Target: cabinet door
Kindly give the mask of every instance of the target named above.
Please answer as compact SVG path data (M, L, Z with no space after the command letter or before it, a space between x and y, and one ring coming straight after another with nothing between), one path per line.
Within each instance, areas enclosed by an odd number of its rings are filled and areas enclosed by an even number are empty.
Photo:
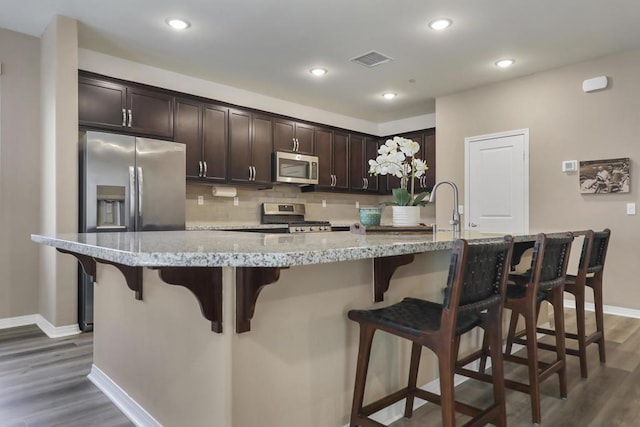
M423 189L430 192L435 184L436 176L436 133L435 129L430 129L425 132L423 142L423 158L427 163L428 169L426 172L426 187Z
M287 121L279 119L275 119L273 126L273 147L275 151L287 151L291 152L295 150L296 145L294 140L295 134L295 123L291 121Z
M203 175L208 181L225 182L227 178L227 158L228 150L227 137L228 109L224 107L209 104L205 104L203 110L202 142L204 154L203 158L204 164L204 171Z
M302 123L296 123L294 136L296 140L297 144L297 152L304 154L312 155L314 152L314 127L310 125Z
M176 99L175 124L175 142L186 144L186 174L187 178L199 178L203 172L202 159L202 140L201 136L202 124L201 104L197 102L185 99Z
M127 124L126 97L126 87L118 84L98 80L93 78L79 77L78 98L79 126L84 126L109 130L123 130Z
M366 191L378 193L379 189L379 177L374 175L369 175L369 166L368 161L377 157L378 146L378 142L377 138L365 138L365 155L363 161L363 174L366 180Z
M348 148L349 134L335 131L333 139L333 173L335 177L335 187L333 188L347 190L349 187L349 165Z
M333 171L332 167L333 151L333 132L327 129L315 128L316 154L319 159L319 180L318 187L323 187L328 188L332 187L333 181Z
M271 185L272 180L271 161L273 149L273 126L271 117L258 115L253 115L252 126L252 162L255 174L254 178L254 182L258 184Z
M167 94L134 87L127 88L127 100L129 113L128 124L129 130L136 133L164 138L173 138L173 113L174 97Z
M231 182L238 183L249 183L252 173L250 168L251 164L251 114L240 110L229 110L229 178Z
M363 167L364 163L364 137L352 134L351 133L349 144L349 164L350 190L364 190L364 171Z

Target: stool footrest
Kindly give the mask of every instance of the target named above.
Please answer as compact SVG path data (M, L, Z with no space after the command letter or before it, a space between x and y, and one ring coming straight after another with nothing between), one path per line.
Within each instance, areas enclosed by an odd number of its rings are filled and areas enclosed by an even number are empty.
M367 416L379 411L405 398L410 395L409 388L404 388L384 397L365 406L361 409L361 414Z

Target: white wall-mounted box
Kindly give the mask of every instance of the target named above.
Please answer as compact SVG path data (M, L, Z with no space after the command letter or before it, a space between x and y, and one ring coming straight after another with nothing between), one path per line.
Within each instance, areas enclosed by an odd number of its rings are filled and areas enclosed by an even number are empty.
M574 172L578 170L578 164L577 160L565 160L567 161L562 161L562 172Z

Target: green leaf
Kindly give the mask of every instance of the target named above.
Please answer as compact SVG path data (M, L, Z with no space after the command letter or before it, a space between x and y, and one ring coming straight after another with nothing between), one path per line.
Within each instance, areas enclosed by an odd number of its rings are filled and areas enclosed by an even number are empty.
M413 206L424 206L429 202L427 201L422 201L430 194L427 192L422 192L416 196L412 203Z
M409 193L406 189L402 188L396 188L392 190L392 192L393 196L398 206L406 206L410 205L411 199L411 197Z

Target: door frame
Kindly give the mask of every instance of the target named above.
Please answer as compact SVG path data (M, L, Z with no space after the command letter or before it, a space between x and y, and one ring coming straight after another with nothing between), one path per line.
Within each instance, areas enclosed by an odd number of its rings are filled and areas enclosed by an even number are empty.
M524 175L523 179L524 195L524 232L529 234L529 195L530 197L529 180L530 169L529 166L529 128L519 129L469 137L465 137L465 176L464 180L465 188L464 196L465 216L464 226L468 231L470 228L470 215L467 214L470 212L470 198L469 194L470 184L470 172L469 174L470 163L469 154L472 143L506 137L522 135L524 139L523 154L523 159Z

